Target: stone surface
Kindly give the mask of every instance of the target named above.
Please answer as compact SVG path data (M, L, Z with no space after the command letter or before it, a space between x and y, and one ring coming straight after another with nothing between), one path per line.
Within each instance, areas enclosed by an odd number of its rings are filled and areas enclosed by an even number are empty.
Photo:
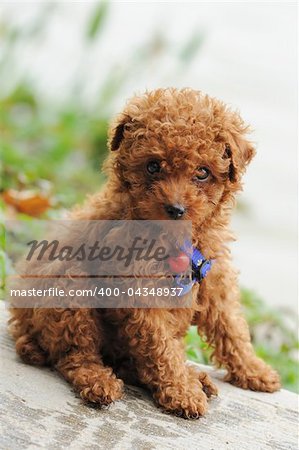
M164 414L154 405L150 396L142 390L128 386L123 400L116 403L106 410L93 409L82 404L68 384L53 371L45 368L37 368L23 364L15 354L12 342L6 331L7 312L0 306L1 321L0 334L0 449L10 450L47 448L52 450L57 449L84 449L89 450L102 448L123 450L128 449L138 450L163 449L234 449L238 450L275 449L298 449L297 422L298 396L285 390L274 394L267 394L244 391L221 381L223 373L204 366L211 374L219 388L219 397L211 401L208 414L199 420L190 421Z

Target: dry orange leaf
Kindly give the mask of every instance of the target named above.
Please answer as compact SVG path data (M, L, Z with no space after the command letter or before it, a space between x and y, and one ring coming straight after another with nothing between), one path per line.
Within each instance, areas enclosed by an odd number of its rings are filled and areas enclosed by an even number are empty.
M26 214L32 216L39 216L48 209L51 205L50 200L45 196L41 194L37 194L36 192L27 190L28 191L18 191L10 189L3 193L3 199L7 204L12 206L18 211Z

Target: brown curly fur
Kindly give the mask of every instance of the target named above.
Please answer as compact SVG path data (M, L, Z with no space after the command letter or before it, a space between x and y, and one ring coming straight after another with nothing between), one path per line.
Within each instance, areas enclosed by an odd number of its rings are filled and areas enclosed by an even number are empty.
M133 98L111 126L109 137L110 154L105 165L108 181L103 191L90 198L86 204L72 213L71 218L88 220L115 219L167 219L164 204L182 203L186 209L185 219L193 221L193 242L207 258L216 259L212 269L199 287L194 287L194 308L185 309L12 309L11 329L16 342L16 350L25 362L38 365L51 364L71 383L85 401L106 405L120 398L123 392L123 381L145 385L152 391L154 399L165 410L189 418L196 418L207 412L207 398L218 391L206 374L198 372L186 364L183 340L190 324L197 325L199 332L213 348L213 361L227 369L226 380L242 388L268 392L272 392L280 388L279 375L254 355L247 324L240 313L239 296L236 272L232 269L227 244L232 238L228 226L236 192L241 189L241 178L254 153L253 145L246 139L247 128L240 117L219 101L190 89L161 89ZM146 164L153 159L161 161L162 171L155 179L146 174ZM195 182L196 169L201 166L208 167L212 175L206 183Z

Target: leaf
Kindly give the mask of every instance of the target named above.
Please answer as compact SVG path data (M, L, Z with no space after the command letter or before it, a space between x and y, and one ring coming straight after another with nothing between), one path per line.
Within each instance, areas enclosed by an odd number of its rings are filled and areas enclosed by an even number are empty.
M88 25L87 32L87 38L90 40L94 40L101 29L107 14L108 8L108 1L104 1L97 5L95 9L92 13L91 18Z
M33 191L23 191L19 192L13 189L9 189L2 194L3 199L5 203L14 207L18 211L26 214L32 216L39 216L47 210L51 205L50 200L45 196L41 194L37 194Z

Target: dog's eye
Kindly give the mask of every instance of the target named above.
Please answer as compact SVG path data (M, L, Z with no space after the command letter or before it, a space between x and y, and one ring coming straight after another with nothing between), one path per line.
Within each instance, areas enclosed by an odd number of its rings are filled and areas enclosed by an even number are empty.
M156 173L160 172L161 168L159 161L153 160L149 162L148 161L147 168L148 173L152 175Z
M204 167L199 167L196 176L197 181L204 181L208 179L210 175L210 172L208 168Z

